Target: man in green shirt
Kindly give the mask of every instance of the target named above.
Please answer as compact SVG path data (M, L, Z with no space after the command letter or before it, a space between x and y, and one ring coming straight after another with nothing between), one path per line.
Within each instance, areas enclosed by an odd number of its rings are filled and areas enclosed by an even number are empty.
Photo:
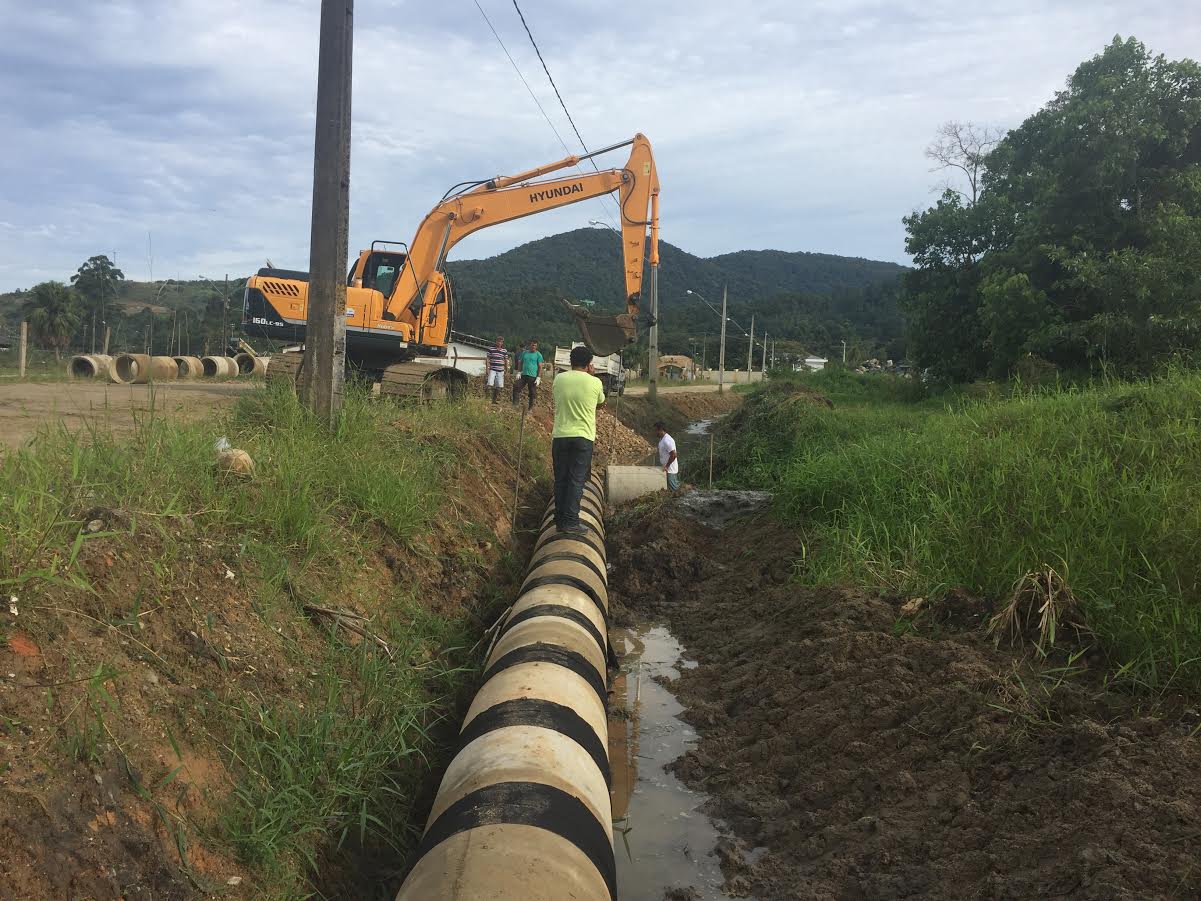
M587 534L587 528L580 522L579 513L583 490L590 474L596 430L596 408L605 402L603 384L593 373L592 364L593 352L581 344L570 351L571 370L556 376L553 387L554 407L554 425L552 435L552 460L554 472L555 519L558 530L571 534Z
M531 411L535 405L536 395L536 389L544 359L538 350L538 341L530 340L526 350L516 354L515 365L520 377L515 382L512 394L512 404L517 407L521 390L524 386L528 393L528 406Z

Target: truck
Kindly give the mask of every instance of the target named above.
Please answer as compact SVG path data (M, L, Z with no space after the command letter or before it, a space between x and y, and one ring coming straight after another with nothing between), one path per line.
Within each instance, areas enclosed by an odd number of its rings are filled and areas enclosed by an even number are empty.
M592 363L596 374L603 384L607 395L623 395L625 384L625 370L622 364L620 353L614 353L607 356L594 356ZM555 347L554 366L556 373L565 372L571 369L570 360L570 352L575 347L582 346L584 342L573 342L571 348Z

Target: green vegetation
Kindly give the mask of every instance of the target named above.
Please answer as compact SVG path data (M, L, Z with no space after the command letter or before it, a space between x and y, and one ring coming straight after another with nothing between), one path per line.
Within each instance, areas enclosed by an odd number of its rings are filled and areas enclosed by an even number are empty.
M789 339L789 352L832 352L845 337L862 356L903 357L903 325L897 304L898 278L905 268L893 263L813 253L770 251L744 251L700 259L668 243L661 243L660 307L662 311L661 353L689 353L689 339L709 338L709 359L715 362L720 317L685 290L699 291L719 311L723 285L729 285L729 316L748 329L754 311L757 336L765 331ZM483 336L499 330L511 338L537 337L540 341L563 344L575 336L574 327L558 306L560 298L593 300L598 311L616 311L624 305L624 284L619 239L610 230L597 228L577 230L531 242L490 259L452 261L447 266L457 297L455 329ZM729 340L727 363L732 367L746 365L746 341ZM537 323L537 333L530 335L530 323ZM731 335L742 335L732 327Z
M1027 390L1021 386L923 399L919 382L885 377L860 377L835 369L798 380L777 380L756 391L723 428L720 461L724 484L775 490L781 515L809 536L803 578L825 584L852 582L930 597L959 586L997 602L1009 599L1023 574L1053 567L1084 606L1087 622L1121 678L1148 687L1201 689L1201 586L1197 564L1201 525L1196 486L1201 483L1201 374L1177 371L1134 384L1103 380L1087 386ZM835 408L816 402L810 388L833 400Z
M0 456L0 591L21 597L21 624L41 643L64 629L43 611L57 610L112 631L104 654L149 653L141 662L96 670L74 710L56 697L47 708L56 723L75 723L66 741L71 756L94 761L123 745L143 741L109 699L105 685L149 664L174 681L177 667L201 667L196 707L159 708L151 742L163 731L218 755L235 781L210 820L186 823L254 868L264 898L306 897L317 867L337 873L339 855L385 850L401 861L418 835L418 791L441 749L434 726L451 714L476 663L472 648L495 597L461 609L442 599L434 613L419 569L396 579L382 560L427 560L426 536L442 527L461 549L455 579L486 572L474 542L496 537L461 514L436 527L457 474L476 470L479 450L514 447L517 418L496 415L480 401L401 408L352 393L333 433L312 418L290 393L264 390L244 397L232 413L205 423L178 424L148 415L133 437L46 431L32 447ZM137 597L95 582L94 541L106 557L137 560ZM216 463L215 439L223 435L252 455L256 471L248 480L225 472ZM361 642L331 619L312 613L312 607L360 609L372 617ZM239 646L232 650L210 636L214 623L236 616ZM526 465L545 477L544 455L527 438ZM174 623L159 633L140 632L139 610L160 623ZM179 657L179 637L189 632L201 658ZM249 603L211 605L236 584ZM197 572L215 572L216 587L188 582ZM77 651L84 677L97 666L83 647ZM95 516L106 526L94 535L80 525ZM251 659L262 676L238 675ZM130 681L114 698L139 691Z
M948 190L933 208L906 218L908 249L919 268L905 277L905 308L913 361L948 379L967 381L980 376L1006 377L1028 353L1071 371L1107 368L1129 374L1148 374L1165 358L1201 349L1201 267L1201 66L1191 60L1170 61L1151 54L1138 40L1116 38L1101 54L1082 64L1052 101L993 146L991 136L967 124L950 123L929 155L969 176L969 191Z
M106 327L111 331L111 347L118 352L128 350L166 355L220 353L224 336L237 334L241 321L240 281L230 282L228 311L223 299L225 288L207 280L139 282L127 280L105 255L91 256L70 279L68 294L73 315L52 333L32 332L31 348L42 346L62 352L100 352ZM0 335L15 335L21 319L46 302L40 293L52 285L65 287L58 282L46 282L29 289L0 294Z
M81 319L80 307L74 292L59 282L50 281L38 285L33 289L23 311L29 325L30 339L53 349L56 360L60 358L62 350L69 345L71 338Z

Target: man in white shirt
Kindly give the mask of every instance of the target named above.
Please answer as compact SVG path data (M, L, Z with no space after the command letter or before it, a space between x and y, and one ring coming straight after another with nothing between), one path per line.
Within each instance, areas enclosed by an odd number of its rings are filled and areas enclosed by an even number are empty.
M666 474L668 488L673 492L679 489L680 485L679 472L679 464L675 441L666 430L666 426L661 420L653 424L658 438L658 453L659 463L663 468Z

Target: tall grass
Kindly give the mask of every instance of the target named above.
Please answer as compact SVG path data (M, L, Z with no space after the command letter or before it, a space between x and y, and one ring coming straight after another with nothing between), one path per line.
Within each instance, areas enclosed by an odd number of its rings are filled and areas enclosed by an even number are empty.
M795 389L779 385L759 393L724 447L725 480L776 490L780 514L811 537L806 578L823 583L855 581L915 594L933 594L958 586L997 600L1008 595L1021 575L1048 565L1058 571L1085 606L1088 620L1120 676L1146 686L1201 688L1201 496L1201 375L1175 371L1154 381L1013 393L984 400L959 397L910 402L900 399L907 386L841 374L815 383L837 398L835 410L797 400Z
M120 535L100 534L133 547L149 528L165 531L144 563L147 573L167 572L176 534L165 528L174 516L190 521L189 536L204 537L225 560L239 558L257 610L301 620L303 601L345 608L347 592L361 589L362 563L378 561L374 549L410 545L420 550L422 536L444 508L448 487L460 471L474 466L480 442L511 451L517 440L517 417L496 414L474 398L461 403L402 408L352 392L334 429L314 420L289 392L263 390L243 397L232 412L204 422L174 423L149 414L132 435L76 434L49 428L29 447L0 457L0 590L28 597L66 591L57 604L88 592L85 572L76 562L88 534L80 528L92 516L115 518ZM293 660L299 649L280 638L287 665L301 671L289 697L254 688L208 699L203 728L223 746L236 785L221 819L221 837L259 872L267 897L301 897L319 859L348 842L404 850L415 837L412 804L434 750L429 727L453 705L470 659L466 614L435 614L417 602L417 582L391 587L391 573L371 588L387 595L371 628L392 648L387 655L368 642L351 648L334 631L321 654ZM247 480L220 471L214 443L221 436L250 453L257 465ZM527 432L526 471L546 467Z

